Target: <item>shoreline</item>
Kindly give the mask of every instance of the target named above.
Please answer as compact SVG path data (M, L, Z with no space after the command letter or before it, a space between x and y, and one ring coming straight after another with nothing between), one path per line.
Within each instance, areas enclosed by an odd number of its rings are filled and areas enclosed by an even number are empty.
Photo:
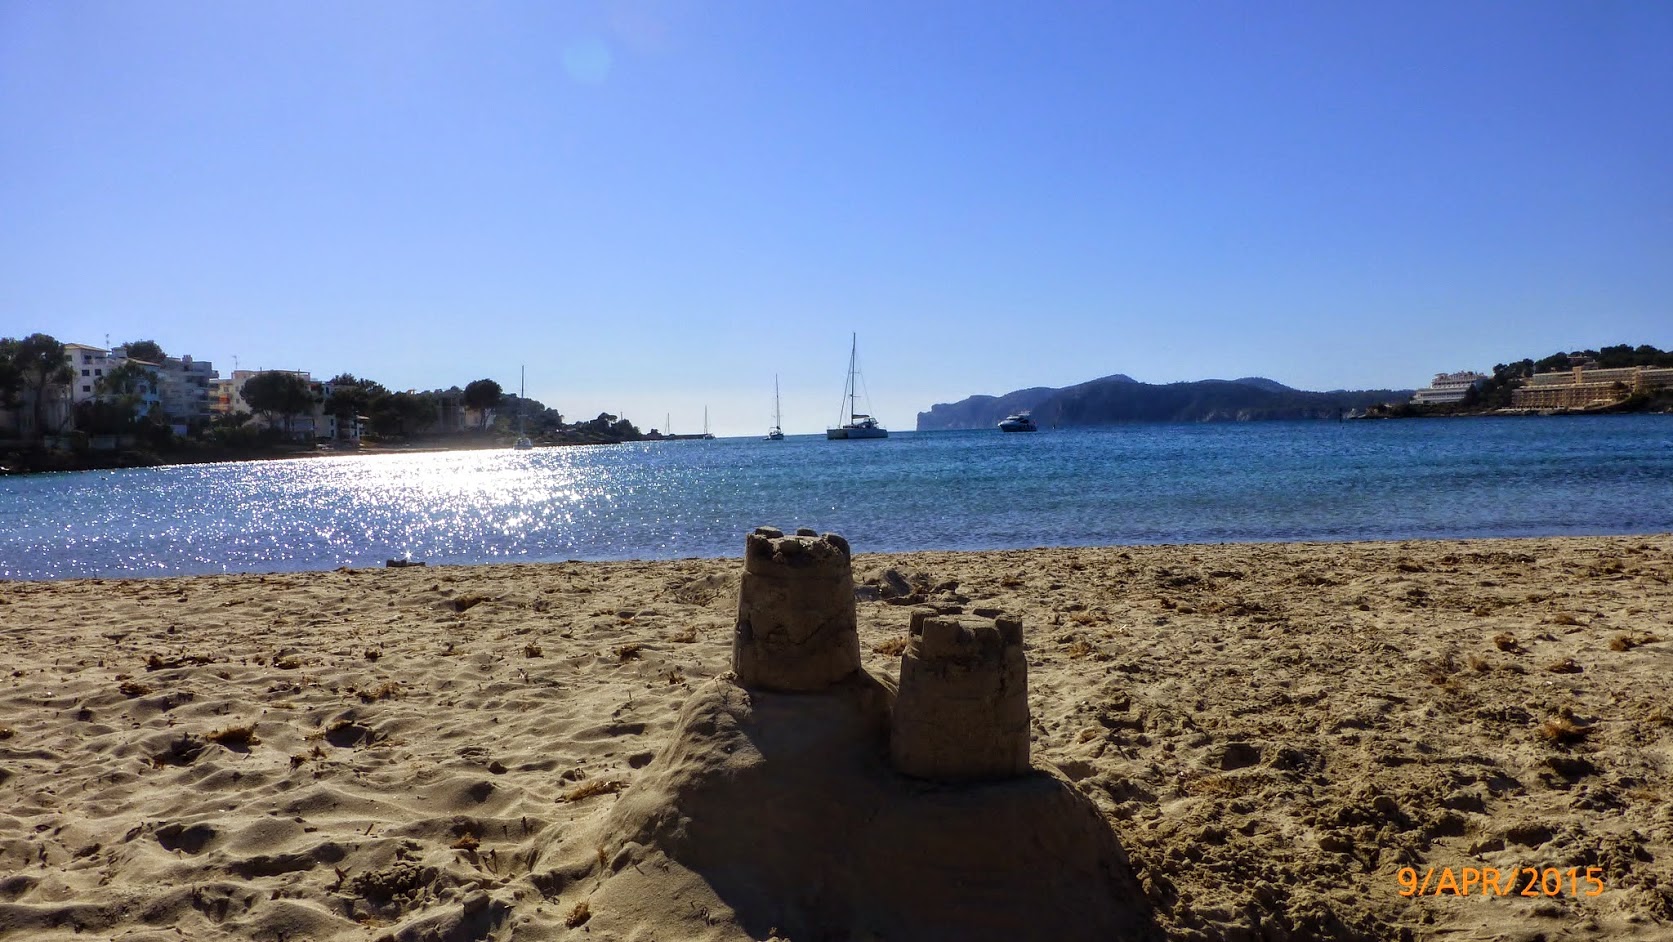
M425 443L410 445L364 445L348 448L320 443L312 447L283 446L261 449L232 447L224 448L187 444L171 451L130 450L81 455L64 451L17 450L11 453L13 458L30 458L35 464L27 467L0 466L0 476L169 467L205 464L234 463L374 455L423 454L462 451L512 450L513 437L503 441L444 444ZM598 441L541 442L535 449L618 444L662 439L623 439Z
M1673 530L1642 532L1589 532L1558 534L1471 536L1432 536L1395 538L1291 539L1285 538L1234 540L1211 542L1116 543L1069 545L1041 545L993 548L934 548L856 553L856 560L868 556L902 558L928 554L971 555L1152 550L1208 550L1239 547L1340 547L1511 541L1544 541L1673 538ZM329 568L185 572L158 574L116 574L15 578L0 576L0 587L10 584L58 584L77 581L98 582L154 581L171 579L300 576L342 573L357 574L408 568L438 572L503 566L628 565L656 566L688 562L721 562L738 558L734 552L710 556L532 559L450 562L418 557L391 567L387 561L407 559L399 556L361 564L340 564Z
M855 555L861 655L868 671L891 677L911 606L885 596L895 580L941 609L1003 608L1023 621L1036 767L1052 767L1094 804L1127 852L1161 934L1180 941L1268 931L1309 938L1502 938L1589 931L1614 939L1673 939L1673 716L1664 688L1673 671L1673 534L1382 542L1193 544ZM523 939L579 938L564 917L592 898L587 938L753 938L738 911L702 896L708 921L652 916L656 866L557 878L557 848L581 847L665 743L684 701L728 668L740 559L510 564L0 583L0 638L14 670L0 697L0 873L0 930L65 941L82 931L144 940L190 937L360 939L418 931L482 911ZM1602 866L1599 896L1402 897L1400 868L1561 868ZM626 875L645 882L645 907L625 906Z

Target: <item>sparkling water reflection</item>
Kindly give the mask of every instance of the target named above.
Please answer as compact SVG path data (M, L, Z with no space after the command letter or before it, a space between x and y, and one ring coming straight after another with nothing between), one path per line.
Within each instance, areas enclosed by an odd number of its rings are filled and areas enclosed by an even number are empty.
M1673 531L1673 417L1636 417L1121 427L1012 435L989 431L901 434L884 441L834 442L795 436L782 443L734 440L510 451L358 456L0 478L0 579L322 569L380 564L391 556L447 563L732 555L746 530L758 524L803 525L842 532L863 550L968 549L1124 543L1366 539Z

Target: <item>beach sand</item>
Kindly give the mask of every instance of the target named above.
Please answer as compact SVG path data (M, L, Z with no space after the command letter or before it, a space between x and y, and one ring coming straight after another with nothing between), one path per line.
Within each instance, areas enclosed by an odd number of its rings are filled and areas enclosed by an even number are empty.
M273 575L0 584L0 937L26 939L743 939L747 918L592 839L665 744L693 690L728 671L741 559L436 567ZM1099 809L1129 858L1149 917L1166 938L1673 939L1673 535L1651 537L1138 547L854 556L862 653L871 673L895 677L910 607L881 596L902 578L931 605L1000 608L1024 620L1035 767L1054 767ZM1496 869L1510 895L1446 889L1447 871ZM1521 867L1558 870L1558 893L1521 896ZM1401 867L1432 881L1427 896L1402 896ZM831 925L829 939L868 937ZM668 900L693 893L683 916Z

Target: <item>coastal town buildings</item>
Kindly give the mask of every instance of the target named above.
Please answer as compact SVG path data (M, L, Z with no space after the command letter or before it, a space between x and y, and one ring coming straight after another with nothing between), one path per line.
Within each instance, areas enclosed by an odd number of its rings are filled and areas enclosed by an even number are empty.
M299 440L321 440L359 442L365 429L365 416L340 417L326 411L326 404L335 390L330 381L314 381L308 371L264 370L235 370L230 377L213 381L209 396L210 409L217 415L253 415L254 411L243 397L243 388L250 379L264 373L278 372L296 375L308 384L313 396L313 404L309 411L290 416L288 424L282 416L272 417L274 427L288 427L292 436ZM264 426L269 420L265 417L257 417L252 420Z
M383 435L464 434L491 426L500 410L468 406L462 388L390 393L371 383L372 395L344 398L327 406L337 391L330 381L316 381L304 370L237 370L223 378L210 362L187 356L167 356L150 341L112 347L42 338L64 351L60 367L51 367L49 378L14 384L0 404L0 443L41 441L50 448L106 451L133 446L140 436L155 436L163 425L179 438L205 434L212 422L217 428L272 426L305 443L317 440L356 443L373 429L372 417L377 416ZM257 414L243 394L248 380L271 371L295 375L308 385L310 396L302 411L290 416ZM373 415L346 414L352 401ZM135 349L151 359L131 355Z
M209 386L218 375L210 361L194 360L190 355L165 357L160 363L131 358L125 345L109 349L81 343L65 343L72 373L71 380L56 398L63 400L68 411L57 424L66 427L73 418L74 406L110 394L102 383L108 376L129 363L139 366L150 376L150 381L138 384L131 393L136 399L135 414L143 419L159 411L177 434L185 435L190 426L206 421L209 417Z
M1614 403L1633 395L1673 387L1673 368L1632 367L1601 369L1578 365L1568 370L1536 374L1528 379L1524 385L1512 391L1511 407L1523 409L1583 408Z
M213 380L209 387L209 410L215 415L250 414L254 412L242 396L243 386L249 379L265 371L237 369L230 376ZM300 373L305 378L309 377L307 373Z
M1461 402L1471 389L1490 381L1489 376L1474 371L1462 371L1451 373L1437 373L1429 386L1415 391L1410 403L1417 405L1429 405Z

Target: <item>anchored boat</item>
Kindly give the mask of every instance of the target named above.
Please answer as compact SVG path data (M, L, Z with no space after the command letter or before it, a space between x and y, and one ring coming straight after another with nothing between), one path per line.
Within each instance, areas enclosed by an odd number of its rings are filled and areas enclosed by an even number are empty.
M520 366L520 383L518 407L518 421L517 428L518 436L513 445L514 450L531 450L534 446L532 441L524 432L524 416L525 406L524 401L526 394L526 367Z
M780 410L778 377L775 373L775 403L774 424L765 437L768 441L782 441L785 436L781 429L781 417Z
M1032 418L1030 411L1024 410L1008 416L997 425L1003 432L1033 432L1038 430L1038 426Z
M827 430L827 440L866 439L882 439L888 437L888 431L870 414L857 412L857 400L859 393L856 388L859 371L857 357L857 333L851 339L851 354L847 380L845 388L843 410L848 420Z

